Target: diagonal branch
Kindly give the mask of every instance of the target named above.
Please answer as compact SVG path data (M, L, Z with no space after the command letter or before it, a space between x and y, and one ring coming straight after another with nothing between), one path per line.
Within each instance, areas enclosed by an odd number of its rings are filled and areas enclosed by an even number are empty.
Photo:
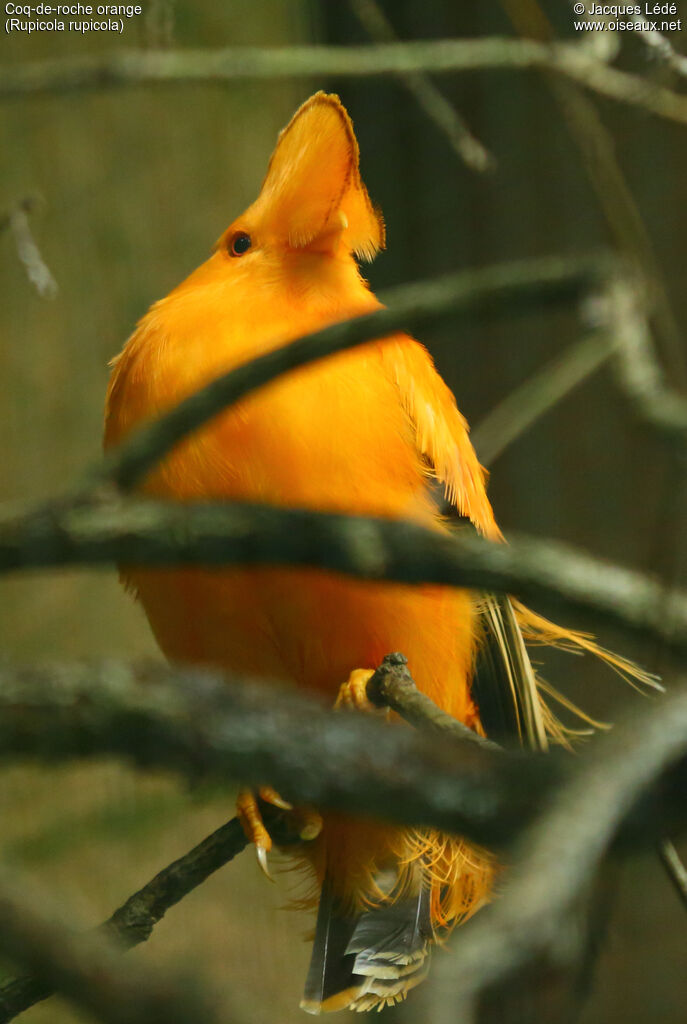
M610 329L591 331L549 362L512 391L481 420L471 433L473 443L482 463L489 468L506 449L541 417L609 360L619 344L612 331L616 325L609 325Z
M518 262L451 274L436 279L390 289L380 297L387 308L334 324L285 344L225 374L185 400L160 419L138 431L91 473L86 485L110 482L129 489L180 440L224 409L279 375L335 353L400 330L414 331L450 313L467 320L484 320L504 314L513 315L534 306L540 308L548 303L578 300L605 279L612 267L602 255L580 259L560 257Z
M18 258L25 268L28 277L42 298L54 298L58 291L58 285L43 258L31 231L28 216L38 205L38 197L30 195L18 201L0 216L0 233L8 228L14 238Z
M597 742L587 756L578 758L576 770L565 780L551 803L521 835L508 881L499 900L454 939L453 967L443 971L445 983L449 972L460 979L460 1000L468 1005L479 993L545 952L554 962L566 957L570 947L565 938L575 903L593 877L597 867L619 831L622 820L640 793L647 793L651 786L684 752L687 733L687 690L684 683L669 696L654 703L648 713L628 719ZM456 1019L455 1006L446 1021Z
M196 1024L200 1020L211 1024L219 1019L213 1007L192 985L166 973L120 960L121 949L103 935L77 933L57 920L34 899L18 894L23 888L3 870L0 874L0 952L9 959L32 972L40 985L59 992L106 1024Z
M235 818L218 829L182 857L167 866L145 885L125 901L98 930L103 934L114 937L124 951L148 940L156 924L162 919L166 912L221 867L228 863L246 847L247 840L240 822ZM35 975L23 975L0 985L0 1024L5 1024L32 1005L49 997L55 990L47 981ZM292 839L281 822L283 815L275 814L273 808L265 807L263 816L275 841L282 845L288 844Z

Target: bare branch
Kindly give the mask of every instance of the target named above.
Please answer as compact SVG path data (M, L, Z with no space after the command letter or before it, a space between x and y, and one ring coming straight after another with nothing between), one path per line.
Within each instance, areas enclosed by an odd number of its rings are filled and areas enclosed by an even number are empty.
M0 98L129 87L143 83L218 82L325 76L344 77L366 77L424 72L435 75L483 70L548 70L620 103L637 107L674 122L687 123L687 97L597 61L576 44L547 43L496 37L465 40L418 41L363 47L339 46L293 47L279 49L235 48L157 52L120 50L105 54L5 65L0 74Z
M687 57L676 50L667 36L659 30L643 27L640 31L634 32L634 37L639 39L646 44L650 51L672 70L683 77L687 77ZM639 15L633 15L631 20L646 25L647 19Z
M473 994L552 944L562 932L571 903L589 881L603 851L618 832L625 843L652 844L658 827L685 825L683 796L687 770L687 688L661 698L593 742L579 758L510 754L459 735L446 742L437 732L430 737L359 715L334 714L301 695L243 681L239 685L198 672L110 663L54 669L4 669L0 674L0 748L5 754L53 758L115 754L141 765L171 768L196 778L235 778L272 783L291 799L412 824L429 824L497 845L527 830L510 892L458 939L464 993ZM104 1019L112 1022L184 1018L155 1016L156 1000L166 998L154 984L145 989L142 1016L118 1017L130 994L91 939L65 941L62 930L35 938L33 918L21 905L7 912L0 897L1 947L37 971L40 981L70 995L79 987L83 1004L99 1008L105 983L116 995ZM145 938L149 920L171 902L164 883L162 894L154 892L136 894L112 920L129 938ZM637 799L672 765L672 774L642 802ZM195 876L196 883L206 874L207 862Z
M169 909L221 867L230 861L247 846L247 840L239 819L234 819L214 832L186 854L165 868L123 904L100 928L106 933L112 933L126 950L150 938L154 927ZM368 683L368 697L381 706L391 707L413 725L484 745L494 746L442 710L416 688L407 668L407 659L399 653L387 656ZM53 994L49 986L33 975L27 975L10 980L0 987L0 1024L5 1024L29 1007ZM262 817L274 842L280 847L300 840L290 832L288 816L265 804Z
M46 760L113 754L142 767L158 766L196 779L225 782L236 778L248 784L272 783L291 802L348 810L409 824L432 824L496 844L509 836L532 811L532 788L526 784L519 798L512 790L512 761L521 755L484 748L469 739L429 737L408 728L394 728L367 715L333 713L314 699L290 689L162 665L133 665L117 662L44 668L0 668L0 750L5 758L18 755ZM548 787L556 772L551 763L541 784ZM507 798L502 801L502 776L506 777Z
M608 295L612 308L612 315L617 337L617 380L639 417L662 436L683 447L687 441L687 397L667 385L663 371L655 355L650 330L641 301L641 291L628 280L617 278L610 286Z
M264 683L165 666L106 662L45 667L0 667L0 750L5 758L19 755L43 760L114 755L145 768L159 767L199 780L239 779L249 784L271 784L295 804L309 804L406 824L434 826L494 847L510 842L546 801L561 779L583 762L554 751L545 756L505 751L455 733L448 737L393 726L367 715L334 713L310 696ZM671 828L685 825L684 787L687 775L687 756L678 762L668 780L628 821L623 834L627 844L653 844L653 833L646 820ZM629 731L619 726L611 734L633 739L644 721L661 713L666 697L644 705ZM594 739L587 749L601 749L605 734ZM643 759L627 743L631 761ZM665 739L674 738L681 717ZM687 729L683 741L687 753Z
M472 133L466 121L446 98L427 75L422 72L408 72L398 76L400 80L427 116L445 136L454 151L463 162L473 170L484 172L495 167L494 157ZM349 0L353 12L372 40L381 43L399 42L392 25L377 0Z
M167 566L190 565L250 565L311 566L377 582L385 580L411 584L429 583L508 593L533 602L543 601L570 611L593 612L599 621L613 624L632 634L664 640L667 649L684 655L687 650L687 594L679 591L665 600L661 584L652 578L590 556L564 544L513 536L508 545L489 543L465 529L447 536L408 522L239 503L202 504L116 499L96 503L57 504L20 517L0 519L0 571L71 565L127 564Z
M671 358L673 376L687 386L687 369L681 332L674 315L651 238L617 156L614 142L591 98L586 95L581 82L574 82L548 73L549 85L581 154L582 161L618 252L640 273L642 287L649 292L654 322L660 331L660 339ZM549 45L553 37L553 28L539 1L531 0L526 4L515 0L500 1L520 35L541 41L541 45Z
M402 653L396 652L385 657L368 682L366 689L368 699L380 708L387 707L395 711L411 725L425 731L435 732L448 737L470 742L486 748L499 749L498 745L478 734L458 720L445 712L418 689L409 671L407 660Z
M246 847L247 841L241 823L235 818L218 829L182 857L167 866L116 910L100 929L103 934L113 936L125 951L149 939L155 925L160 921L168 910L220 868L230 861ZM54 988L35 975L25 975L9 981L0 986L0 1024L5 1024L34 1004L47 998L54 993ZM293 840L282 822L284 816L265 805L263 815L274 841L281 845L286 845Z
M159 420L139 430L119 449L109 453L102 465L93 470L85 484L87 490L100 483L113 483L122 488L130 488L181 439L205 423L222 410L279 375L321 358L399 330L417 330L449 313L471 320L486 320L506 313L513 315L533 306L540 308L550 303L575 301L605 280L612 267L602 255L581 259L560 257L497 265L480 270L455 273L425 282L390 289L380 297L386 308L333 325L299 338L229 372L188 398Z

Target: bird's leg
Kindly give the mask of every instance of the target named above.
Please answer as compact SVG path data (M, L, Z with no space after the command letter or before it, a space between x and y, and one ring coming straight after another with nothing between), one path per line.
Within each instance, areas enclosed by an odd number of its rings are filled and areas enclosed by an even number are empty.
M322 819L318 812L309 807L297 808L283 799L275 789L269 786L261 786L255 791L249 788L242 788L239 792L236 803L237 815L248 840L255 845L256 853L261 870L272 882L274 880L268 869L267 856L273 845L272 839L264 823L259 801L262 801L289 813L289 822L300 839L306 841L315 839L322 830Z
M255 845L258 861L263 872L270 880L274 880L268 870L267 857L272 848L272 839L264 823L259 800L288 812L289 823L298 837L305 841L313 840L320 834L323 824L321 815L312 807L295 808L281 797L276 790L268 786L262 786L257 789L243 788L239 791L236 804L237 814L247 839ZM347 681L340 686L334 708L369 712L381 711L367 698L366 686L373 673L373 669L356 669L351 672ZM382 714L387 714L387 709L381 709Z

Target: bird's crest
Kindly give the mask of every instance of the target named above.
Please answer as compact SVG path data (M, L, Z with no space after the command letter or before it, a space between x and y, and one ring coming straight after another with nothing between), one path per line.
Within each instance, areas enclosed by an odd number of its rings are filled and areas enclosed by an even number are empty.
M371 260L384 245L385 235L382 214L373 206L359 172L359 150L350 117L337 96L318 92L302 105L279 136L259 197L246 213L264 225L274 239L296 249L331 250L340 244L363 259Z

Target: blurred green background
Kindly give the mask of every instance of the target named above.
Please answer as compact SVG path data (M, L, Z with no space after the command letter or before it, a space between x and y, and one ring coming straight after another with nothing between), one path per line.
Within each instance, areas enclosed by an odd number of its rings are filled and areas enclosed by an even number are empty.
M0 497L9 502L53 496L99 453L107 365L146 308L201 262L222 230L255 196L277 134L298 104L319 87L339 91L356 124L366 185L386 216L389 249L366 272L374 288L510 258L588 251L608 242L608 231L581 159L545 79L534 74L493 72L441 78L440 85L496 159L495 171L481 176L462 165L445 140L394 79L336 80L131 88L114 92L0 101L0 212L27 194L39 193L45 202L31 218L32 231L60 289L51 302L37 296L19 262L8 230L0 236ZM569 540L619 562L652 569L668 564L678 573L684 560L683 511L677 503L676 470L657 441L637 424L606 368L575 391L502 455L492 468L491 495L503 528ZM85 925L103 919L133 890L232 814L232 796L190 794L172 778L138 776L112 763L41 770L31 766L6 767L0 776L1 852ZM281 911L288 887L265 884L251 855L244 855L174 909L136 958L197 965L226 1003L228 1019L257 1022L305 1020L297 1008L307 963L307 918ZM686 919L655 858L647 856L619 867L605 952L584 1022L679 1024L687 1007ZM0 54L5 63L169 42L180 47L365 42L367 37L344 0L230 0L144 4L144 15L126 24L125 35L2 35ZM144 617L120 589L113 571L24 574L1 582L0 643L4 655L24 660L157 654ZM687 130L602 101L598 106L649 232L679 330L687 326L687 294L683 285L687 228ZM459 332L449 323L424 338L473 425L529 375L579 337L580 323L572 311L546 312ZM383 5L403 39L514 33L500 3L387 0ZM599 715L635 697L595 664L557 656L547 661L548 676ZM636 39L624 40L621 64L675 86ZM55 1001L27 1012L26 1022L65 1024L78 1016ZM574 38L567 4L541 3L562 38ZM664 668L658 651L629 647L625 639L605 632L601 641ZM407 1021L428 1020L428 997L421 989L400 1015ZM680 382L680 357L663 347L669 379Z

